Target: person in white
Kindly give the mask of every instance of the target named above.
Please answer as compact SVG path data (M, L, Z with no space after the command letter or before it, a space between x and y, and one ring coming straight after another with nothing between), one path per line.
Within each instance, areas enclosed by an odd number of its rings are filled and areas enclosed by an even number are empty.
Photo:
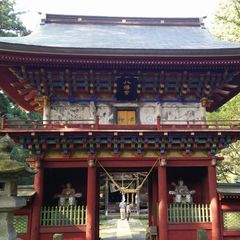
M125 220L126 214L126 203L123 201L121 201L119 205L120 210L120 214L121 220Z
M131 213L131 204L127 203L126 210L127 217L127 221L129 221Z

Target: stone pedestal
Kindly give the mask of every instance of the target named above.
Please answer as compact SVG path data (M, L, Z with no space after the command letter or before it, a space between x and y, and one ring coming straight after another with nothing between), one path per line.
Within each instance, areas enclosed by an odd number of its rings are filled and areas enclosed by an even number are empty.
M22 207L26 205L26 200L22 198L17 197L5 196L0 196L0 240L16 240L17 238L15 230L13 226L14 211L17 209Z
M0 240L16 240L17 238L15 230L13 226L14 211L17 209L22 207L26 205L26 200L22 198L17 197L5 196L0 196Z
M13 222L13 213L1 212L0 215L0 240L16 240L17 238L16 234L15 229L14 229L12 224L9 224Z

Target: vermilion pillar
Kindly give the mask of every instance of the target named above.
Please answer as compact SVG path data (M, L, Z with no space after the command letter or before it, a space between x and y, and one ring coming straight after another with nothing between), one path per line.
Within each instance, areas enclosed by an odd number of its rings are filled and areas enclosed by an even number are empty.
M99 218L99 204L96 204L100 202L100 182L98 181L96 181L97 185L96 183L96 195L95 210L96 215L95 220L95 224L96 228L95 235L96 238L94 239L98 240L99 238L99 220L98 222ZM99 174L97 171L96 175L96 179L99 179Z
M86 236L86 240L96 240L95 237L96 227L95 222L96 224L96 169L95 165L94 160L89 160L88 164L88 168L87 187L87 217Z
M210 207L212 215L212 240L220 240L220 222L219 213L218 200L217 191L216 176L216 172L215 159L212 160L212 165L208 167L208 175L209 187L209 191Z
M153 213L152 208L153 210L153 206L152 203L153 205L152 194L153 194L152 189L152 174L148 181L148 222L149 226L154 225L152 224L153 220L152 222L153 217Z
M41 211L43 196L43 188L44 170L40 160L36 160L35 162L35 166L38 171L35 175L34 182L35 195L34 202L34 206L32 211L31 232L31 237L30 239L38 240L39 238L41 215Z
M168 240L168 220L167 211L168 207L167 202L167 187L166 170L166 166L165 160L161 160L160 165L159 167L158 165L158 195L159 205L158 224L158 232L159 230L158 237L159 235L158 239L161 240Z
M157 178L157 174L154 170L153 174L152 183L152 225L156 226L157 224L157 211L158 207L157 209L158 197L158 183Z

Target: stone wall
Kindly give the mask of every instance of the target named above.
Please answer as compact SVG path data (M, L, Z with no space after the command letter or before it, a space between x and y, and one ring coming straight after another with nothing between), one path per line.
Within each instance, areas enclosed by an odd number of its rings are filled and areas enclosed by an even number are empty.
M201 121L205 119L205 108L201 107L201 103L175 103L173 102L157 103L99 103L95 104L94 102L79 103L59 102L54 102L50 104L47 110L48 114L45 114L46 119L59 120L81 120L76 122L76 123L80 122L85 123L91 123L95 120L96 116L99 116L100 124L114 124L116 121L116 113L118 109L136 109L136 116L138 120L137 122L141 124L156 124L157 120L157 116L160 116L163 124L166 120L169 123L173 123L180 120L183 124L187 121L193 122L194 121Z

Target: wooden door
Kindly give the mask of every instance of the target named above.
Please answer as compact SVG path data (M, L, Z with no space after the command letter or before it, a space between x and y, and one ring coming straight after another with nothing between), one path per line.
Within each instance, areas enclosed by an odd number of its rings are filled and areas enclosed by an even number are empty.
M120 110L122 111L117 111L117 124L120 125L135 125L136 123L136 112L134 111L128 111Z

